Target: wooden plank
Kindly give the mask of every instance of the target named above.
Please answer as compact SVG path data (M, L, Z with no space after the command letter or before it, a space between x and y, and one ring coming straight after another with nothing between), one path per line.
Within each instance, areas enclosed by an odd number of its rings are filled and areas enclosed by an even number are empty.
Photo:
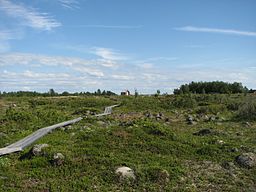
M21 151L25 148L33 143L50 132L57 128L66 126L72 124L73 124L83 119L83 117L79 117L79 118L74 119L60 123L46 127L40 129L22 139L6 147L2 148L0 148L0 156L3 155L9 154L15 152ZM97 117L108 115L112 113L112 108L115 107L120 106L118 105L111 105L113 106L106 107L103 113L95 115Z

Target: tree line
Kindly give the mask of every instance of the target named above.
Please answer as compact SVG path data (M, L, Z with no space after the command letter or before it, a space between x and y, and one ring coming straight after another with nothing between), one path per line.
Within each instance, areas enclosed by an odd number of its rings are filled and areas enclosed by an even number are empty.
M191 93L196 94L212 94L217 93L221 94L240 93L245 93L249 92L248 88L242 85L242 83L237 82L231 83L223 82L223 81L203 82L193 82L192 80L192 82L188 84L184 84L179 87L179 88L174 90L174 94L187 94Z
M102 92L99 88L97 91L93 92L80 92L70 93L67 91L65 91L61 93L56 92L54 89L50 89L48 92L40 93L41 92L31 91L26 91L8 92L0 92L0 96L5 97L5 96L16 97L21 97L25 96L30 97L41 96L45 97L52 96L93 96L91 95L98 96L106 96L117 95L113 92L104 90Z

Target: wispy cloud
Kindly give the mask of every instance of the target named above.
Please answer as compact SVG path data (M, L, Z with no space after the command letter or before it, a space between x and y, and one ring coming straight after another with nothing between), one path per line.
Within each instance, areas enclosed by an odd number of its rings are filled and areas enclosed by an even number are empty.
M5 31L0 31L0 40L6 40L15 39L14 33L10 31L4 30Z
M45 13L39 12L35 9L30 7L26 7L25 5L21 4L16 4L10 1L6 0L0 0L0 9L5 12L8 16L21 20L21 25L22 25L42 30L51 30L54 28L61 26L61 23L52 18L48 13Z
M15 39L19 39L21 38L21 34L20 33L16 31L16 32L8 30L0 30L0 53L3 53L9 51L11 47L9 41Z
M76 0L58 0L60 3L62 7L70 9L78 9L79 7L79 2Z
M139 29L143 27L142 25L75 25L73 26L68 26L70 27L85 28L98 28L113 29Z
M252 36L256 37L256 32L252 31L244 31L232 29L228 29L212 28L199 27L189 26L184 26L186 27L174 28L175 30L191 32L198 32L213 33L217 33L231 35L235 35L248 36Z
M91 53L92 53L104 59L109 60L124 60L127 58L121 54L117 51L112 49L100 47L93 47L95 48L91 48Z
M136 78L130 75L123 75L117 74L119 75L115 74L111 76L113 79L123 81L133 80Z
M29 67L47 67L45 66L52 67L65 67L71 69L72 71L76 71L81 73L85 75L88 75L96 77L103 77L104 75L103 70L102 72L101 68L104 64L91 60L89 60L73 57L51 56L41 55L22 53L11 53L7 54L0 54L0 66L5 67L5 66L22 65Z

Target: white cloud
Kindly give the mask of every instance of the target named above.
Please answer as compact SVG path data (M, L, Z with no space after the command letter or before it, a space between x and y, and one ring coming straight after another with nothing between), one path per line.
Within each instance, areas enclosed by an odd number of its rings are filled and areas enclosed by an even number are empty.
M79 2L76 0L57 0L60 2L61 6L65 7L63 8L74 9L78 9L79 7Z
M112 49L99 47L95 47L91 49L91 53L92 53L106 60L125 60L126 58L122 55L116 51Z
M11 1L5 0L0 0L0 9L4 11L5 13L11 17L16 18L20 20L22 25L42 30L51 30L54 28L61 26L61 23L52 18L48 13L45 13L39 12L35 9L30 7L26 7L25 5L12 3Z
M12 32L7 30L4 30L0 31L0 40L6 40L15 39L15 34Z
M186 27L174 28L175 30L191 32L197 32L214 33L226 34L233 35L250 36L254 36L254 37L256 36L256 32L252 31L244 31L232 29L228 29L212 28L199 27L189 26L184 26Z
M150 63L144 63L136 65L143 69L152 69L154 66L154 64Z
M70 27L85 28L98 28L113 29L139 29L143 27L142 25L75 25L73 26L68 26Z
M96 60L84 59L73 57L66 57L39 55L24 53L11 53L7 54L0 54L0 91L6 90L10 91L24 89L21 87L28 87L32 90L37 90L47 91L50 87L60 91L94 91L99 88L118 92L124 89L128 89L131 91L137 88L140 93L154 93L158 88L163 92L169 92L173 89L179 87L179 85L193 81L214 81L218 80L232 82L236 81L241 82L250 88L255 88L256 81L255 76L255 71L253 66L233 68L222 66L207 66L203 65L197 66L186 65L181 68L177 65L168 67L154 66L151 69L151 66L138 67L136 61L132 60L128 60L123 66L118 68L104 67L100 59ZM120 62L118 60L114 62Z
M111 76L113 79L120 80L134 80L135 78L133 76L129 75L113 75Z
M101 70L101 67L103 64L97 62L92 60L88 60L72 57L51 56L39 55L24 53L11 53L7 54L0 54L0 66L21 65L23 65L33 67L47 66L50 67L57 66L69 68L69 69L74 70L81 73L91 75L91 76L102 77L104 76L104 74Z

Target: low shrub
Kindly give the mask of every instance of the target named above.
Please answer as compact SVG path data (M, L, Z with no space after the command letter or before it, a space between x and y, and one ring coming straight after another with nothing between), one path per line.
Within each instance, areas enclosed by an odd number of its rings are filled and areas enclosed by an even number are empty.
M247 120L256 120L256 101L249 101L244 103L239 106L238 111L237 117L240 119Z

